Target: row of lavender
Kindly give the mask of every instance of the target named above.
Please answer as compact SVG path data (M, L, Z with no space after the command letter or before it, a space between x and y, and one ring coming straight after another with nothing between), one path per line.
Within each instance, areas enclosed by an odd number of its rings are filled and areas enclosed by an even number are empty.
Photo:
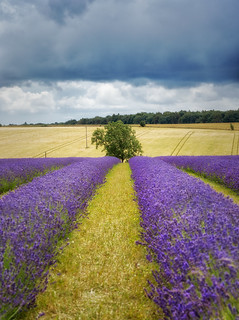
M24 183L31 181L34 177L45 174L49 171L63 167L72 163L76 161L78 162L83 160L85 158L43 158L45 159L37 158L23 158L19 159L0 159L0 194L11 190Z
M172 156L166 157L159 157L163 160L180 168L192 171L201 174L201 175L209 178L221 183L239 193L239 156L176 156L178 157Z
M141 244L146 245L148 252L147 260L156 262L158 269L153 271L155 282L151 284L151 289L148 295L163 311L166 319L214 319L221 318L235 319L239 313L239 245L239 207L230 200L217 193L201 181L190 176L158 158L136 157L129 160L137 194L139 206L141 211L141 224L143 228Z
M59 240L65 239L71 230L76 227L78 218L84 216L84 212L87 202L94 192L97 185L103 183L106 172L115 164L119 162L118 158L110 157L104 157L79 161L56 171L48 173L44 176L35 178L32 182L21 186L13 192L9 192L0 199L0 319L8 319L20 310L34 302L36 295L40 292L45 290L47 283L49 267L55 263L56 256L59 251L58 246Z

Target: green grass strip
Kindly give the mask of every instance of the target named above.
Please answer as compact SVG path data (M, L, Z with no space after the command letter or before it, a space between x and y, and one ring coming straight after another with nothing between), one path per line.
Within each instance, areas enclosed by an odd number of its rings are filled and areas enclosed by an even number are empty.
M36 319L39 314L44 313L40 319L72 319L91 320L102 319L119 320L134 319L147 320L160 318L155 305L144 293L144 289L147 285L147 279L153 281L151 273L153 267L145 258L146 253L144 247L134 244L139 239L140 227L140 214L134 198L133 182L130 177L131 172L128 164L123 163L114 167L107 176L107 182L98 190L96 195L89 205L88 210L88 217L84 219L79 229L74 231L70 237L70 245L66 247L60 257L57 265L53 271L48 288L37 300L37 307L21 316L21 319Z

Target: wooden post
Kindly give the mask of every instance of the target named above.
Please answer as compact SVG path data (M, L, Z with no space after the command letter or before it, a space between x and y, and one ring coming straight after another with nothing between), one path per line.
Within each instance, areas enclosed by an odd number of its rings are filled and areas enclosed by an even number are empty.
M88 148L87 141L87 125L86 128L86 148Z

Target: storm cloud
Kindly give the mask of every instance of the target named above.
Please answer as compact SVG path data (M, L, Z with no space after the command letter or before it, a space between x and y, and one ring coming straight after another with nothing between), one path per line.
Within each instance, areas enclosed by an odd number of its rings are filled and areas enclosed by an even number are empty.
M0 32L1 84L8 83L18 80L39 79L50 80L80 79L89 80L130 80L136 78L145 78L176 82L180 82L239 81L239 40L238 36L239 22L237 15L239 11L239 2L235 0L203 0L199 1L185 0L151 0L147 1L137 0L124 1L104 0L91 1L83 0L59 1L55 0L25 1L1 1L0 11L1 15Z
M23 89L27 81L48 85L45 92L51 93L51 87L60 82L80 82L111 83L117 81L137 87L146 85L153 82L160 88L164 86L168 90L175 88L190 88L204 84L229 87L235 89L239 81L239 21L238 17L239 7L239 0L179 0L73 0L2 0L0 4L0 87ZM237 96L234 90L232 99Z

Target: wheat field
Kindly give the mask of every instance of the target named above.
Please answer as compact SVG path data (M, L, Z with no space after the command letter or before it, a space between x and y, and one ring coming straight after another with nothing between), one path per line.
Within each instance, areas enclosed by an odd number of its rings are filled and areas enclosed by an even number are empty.
M133 126L137 137L142 145L145 156L189 155L239 155L239 125L237 122L234 126L235 130L229 130L229 124L209 124L206 128L206 124L190 125L174 125L174 127L168 127L160 125L141 127L137 126ZM105 155L100 149L96 150L95 146L91 144L91 136L96 127L94 126L70 126L60 127L0 127L0 158L49 157L100 157Z

